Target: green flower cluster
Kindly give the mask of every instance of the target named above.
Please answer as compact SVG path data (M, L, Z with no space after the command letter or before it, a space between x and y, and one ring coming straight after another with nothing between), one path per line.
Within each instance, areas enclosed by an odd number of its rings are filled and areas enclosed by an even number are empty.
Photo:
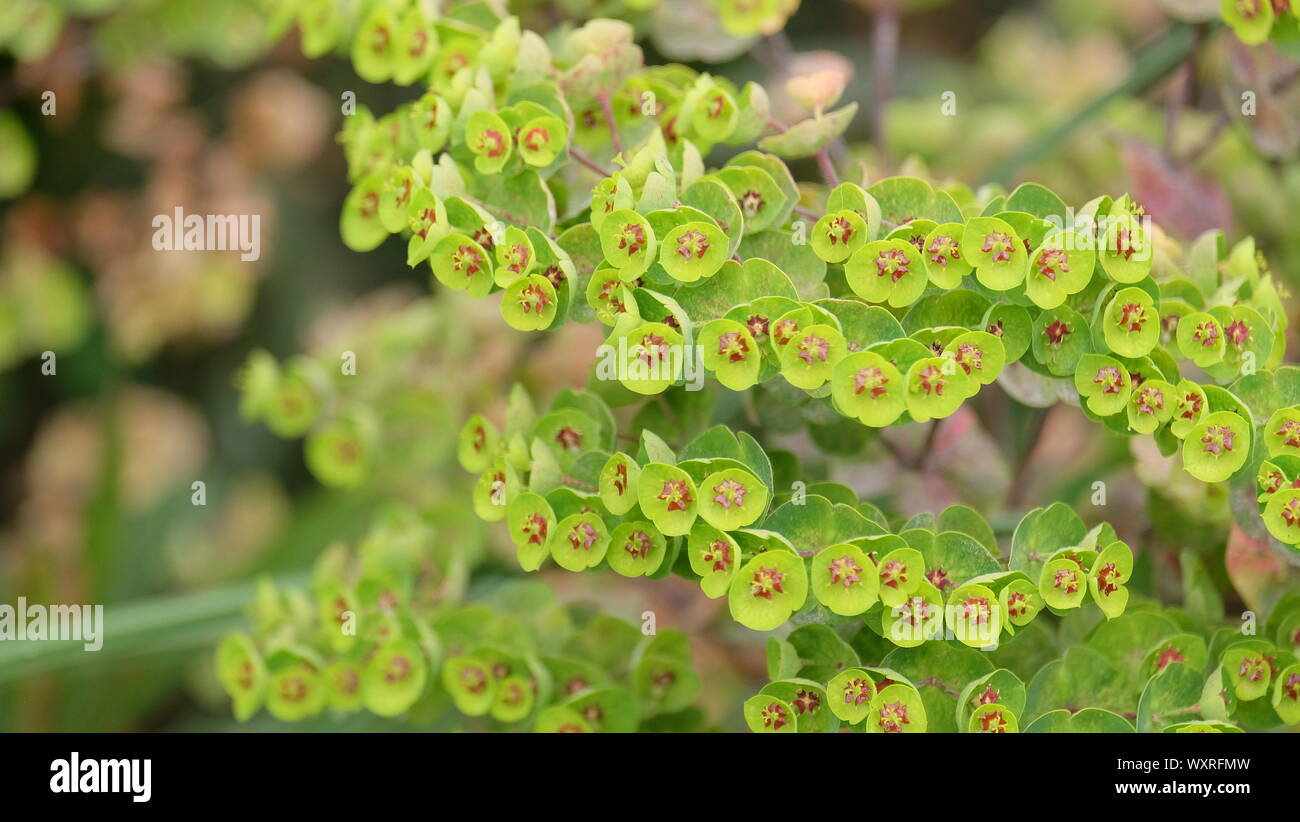
M615 449L617 431L609 408L591 392L566 390L544 414L536 414L525 391L514 387L504 433L482 415L470 416L457 439L461 466L480 475L473 494L474 512L485 521L505 521L522 570L537 571L549 560L574 573L605 566L626 577L675 574L697 581L706 597L727 597L732 618L755 630L774 630L798 613L813 611L861 619L884 638L902 648L948 637L973 648L991 648L1032 621L1044 607L1062 614L1092 599L1109 619L1124 613L1134 556L1109 525L1097 526L1079 539L1001 563L991 527L972 509L957 505L935 521L911 520L895 530L876 507L859 501L849 488L831 483L777 495L772 458L746 433L715 425L675 452L660 437L644 429L635 456ZM1038 509L1024 518L1025 538L1037 528Z
M864 628L852 634L821 624L801 625L784 638L770 637L767 658L770 683L745 703L745 719L753 732L835 732L847 727L858 732L908 733L929 731L988 733L1041 732L1238 732L1300 723L1300 666L1295 653L1300 645L1300 596L1292 593L1275 607L1263 637L1244 637L1237 626L1215 629L1183 612L1144 602L1124 616L1088 628L1060 658L1042 665L1025 665L1035 653L1020 639L989 655L954 646L890 647ZM1051 634L1036 623L1029 643L1040 644ZM1065 525L1060 513L1045 508L1041 515ZM1063 635L1080 629L1066 618L1059 628Z
M1120 435L1149 434L1199 479L1212 483L1254 473L1257 426L1277 408L1244 400L1263 383L1290 384L1283 362L1286 321L1278 287L1248 238L1229 249L1216 231L1181 249L1164 236L1130 197L1099 197L1074 210L1042 185L1025 184L1010 193L953 186L941 189L910 176L836 185L824 194L820 218L809 228L803 190L781 158L813 154L843 130L829 127L802 147L778 133L712 171L702 161L716 142L749 143L767 127L766 95L753 83L738 91L720 79L677 66L643 69L629 28L615 21L591 21L568 40L564 55L546 55L558 82L519 62L526 49L503 49L505 63L492 63L490 43L526 37L510 17L481 32L473 60L457 69L461 85L435 76L426 96L379 119L360 109L341 134L356 185L343 212L343 236L353 248L372 248L393 232L407 236L409 264L428 262L438 283L479 297L499 293L501 314L515 329L539 330L594 318L611 328L606 345L620 356L612 377L595 371L600 393L619 405L687 381L692 350L721 385L740 391L781 377L815 404L874 427L947 418L984 385L999 380L1015 397L1039 406L1063 398ZM617 169L597 181L588 204L569 195L586 170L570 160L577 147L616 154ZM585 59L594 53L607 58L593 80ZM547 139L523 149L533 127Z
M1249 45L1258 45L1270 40L1294 46L1300 39L1300 7L1290 0L1220 0L1220 9L1222 18L1242 42Z
M495 727L522 726L545 732L633 731L650 729L701 730L704 718L692 705L700 686L685 635L668 629L645 637L637 625L559 605L546 585L524 581L495 581L489 594L467 601L455 593L466 570L463 551L430 549L437 541L432 526L411 511L401 511L387 517L361 540L355 552L335 548L320 557L308 589L280 588L263 579L252 609L253 630L228 635L216 649L216 673L242 722L263 708L278 721L300 721L326 713L336 717L364 710L379 717L406 716L425 723L437 722L452 707L464 717L482 717Z

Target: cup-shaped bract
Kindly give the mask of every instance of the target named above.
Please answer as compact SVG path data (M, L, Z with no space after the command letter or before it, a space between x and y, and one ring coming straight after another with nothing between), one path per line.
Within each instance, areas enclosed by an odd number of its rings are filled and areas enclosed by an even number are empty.
M1131 576L1133 564L1132 552L1127 544L1118 540L1112 542L1101 551L1093 562L1089 572L1089 589L1093 600L1108 619L1114 619L1124 612L1128 599L1128 592L1125 584Z
M1104 339L1111 350L1120 357L1134 358L1146 356L1155 347L1159 340L1161 324L1159 314L1152 298L1143 288L1129 287L1117 291L1107 305L1102 317Z
M836 674L826 685L827 706L833 714L841 720L850 724L856 724L863 721L870 715L872 703L876 694L876 685L870 674L865 669L855 667L846 669Z
M446 659L441 668L441 680L444 688L451 696L457 710L468 716L481 716L488 713L495 701L497 682L489 663L474 656L460 656Z
M1300 663L1293 663L1280 671L1275 679L1272 701L1272 706L1284 724L1291 725L1300 724Z
M568 705L562 704L547 706L539 712L535 725L535 733L592 733L594 729L581 713Z
M965 399L977 392L979 386L958 365L954 355L922 358L909 367L905 380L907 410L915 421L920 422L948 417L957 410Z
M1264 426L1263 436L1270 458L1285 455L1300 456L1300 405L1276 409Z
M977 391L979 386L993 383L1001 372L1006 362L1005 348L997 336L986 331L974 330L959 334L949 341L945 347L945 352L951 355L962 372L971 379L967 390L973 393Z
M732 580L740 566L742 555L741 549L730 535L699 519L690 530L687 545L688 558L691 568L700 578L700 587L707 597L715 599L726 594Z
M1220 11L1224 20L1232 29L1237 38L1247 45L1259 45L1268 40L1275 22L1274 3L1269 0L1220 0ZM1285 4L1281 4L1281 10L1285 11Z
M659 244L659 263L674 280L687 283L714 276L728 258L728 239L722 229L712 222L700 220L683 223L669 230Z
M1099 354L1084 354L1078 361L1074 376L1075 387L1081 397L1085 399L1089 410L1099 416L1107 416L1123 411L1132 393L1132 379L1124 365L1114 358Z
M407 265L413 267L428 258L437 242L447 235L450 231L445 205L432 192L425 188L419 188L413 193L407 212L406 226L411 232L407 248Z
M328 689L328 707L331 712L343 714L356 712L363 707L362 686L362 669L357 663L349 659L337 659L322 674Z
M659 322L649 322L637 326L626 333L621 340L612 340L609 344L617 351L620 382L628 389L639 394L648 395L661 393L683 376L687 354L681 333L669 325Z
M569 571L579 572L596 566L605 558L610 542L610 536L602 518L594 512L578 512L561 519L550 538L550 554L557 564Z
M540 168L550 165L564 148L568 139L568 129L564 121L554 115L545 115L532 118L519 129L518 144L520 155L527 165Z
M367 710L379 716L392 717L404 713L420 696L428 677L428 663L420 647L410 640L399 639L379 647L366 663L362 677L362 701Z
M333 650L339 652L347 651L357 643L357 634L355 621L362 608L361 603L355 591L339 582L323 584L314 592L318 622L321 634L328 646Z
M752 524L760 518L766 510L770 490L749 471L739 468L727 468L710 474L701 481L699 488L702 497L698 502L698 512L700 517L714 527L724 531L733 531Z
M340 235L345 245L352 250L362 252L376 249L390 234L380 219L380 203L387 180L377 175L371 175L359 181L346 198L340 217Z
M383 5L374 7L366 17L352 42L351 57L353 67L359 77L370 83L380 83L388 80L392 76L398 40L398 25L390 8Z
M812 590L817 600L834 613L844 616L854 616L864 613L879 599L879 579L875 566L859 547L845 542L827 547L814 556L811 563L811 580Z
M1064 557L1058 555L1044 564L1041 570L1038 591L1047 605L1056 610L1069 610L1080 606L1089 589L1088 575L1086 569L1075 559Z
M911 548L895 548L877 560L876 568L879 584L878 589L880 599L885 606L892 607L902 604L906 598L916 591L924 580L925 568L924 558L920 552Z
M1236 644L1224 651L1221 657L1221 669L1223 677L1230 684L1236 697L1243 701L1252 701L1267 695L1272 681L1273 671L1268 652L1263 646L1267 643L1247 640Z
M1230 411L1217 411L1209 414L1185 436L1181 449L1183 466L1194 477L1208 483L1225 481L1245 464L1251 450L1251 425L1237 413Z
M341 417L314 431L306 441L304 453L305 461L313 476L325 486L340 488L352 488L358 486L369 476L373 460L373 446L368 427L357 420Z
M217 648L215 666L218 680L232 700L234 713L239 722L247 721L262 706L269 682L269 676L264 662L254 643L245 633L235 633L224 638Z
M509 125L495 111L479 110L470 115L465 124L465 142L474 156L475 169L481 174L495 174L501 171L509 160L513 152L513 132Z
M495 256L494 279L497 285L506 286L533 271L537 261L536 252L532 241L525 231L515 226L510 226L505 229L501 241L494 245Z
M616 516L622 516L637 505L637 488L641 469L636 461L623 452L616 452L605 463L598 478L598 488L601 501L609 512Z
M887 239L870 242L853 252L844 265L845 277L852 291L867 302L884 303L896 307L906 306L916 301L924 291L928 281L927 269L919 251L908 241L897 239Z
M650 522L638 520L621 523L611 533L606 558L611 569L625 577L643 576L654 573L662 565L666 552L665 538Z
M445 236L434 245L429 256L430 266L436 279L447 287L468 292L470 296L481 297L489 293L494 285L492 258L482 246L469 236L459 233L453 233Z
M641 510L665 536L680 536L689 533L696 519L699 508L699 492L690 475L678 467L661 463L650 463L643 466L637 481L637 500Z
M626 281L636 278L645 272L651 263L657 259L657 239L648 219L628 208L611 211L601 223L598 230L602 251L606 260L618 270L620 278Z
M972 711L965 731L973 733L1015 733L1019 731L1017 717L1011 709L1003 705L994 703L979 706Z
M847 344L840 330L828 324L816 323L802 327L779 351L782 376L793 386L807 390L817 389L831 379L835 366L847 353Z
M1102 219L1101 230L1098 237L1101 266L1109 277L1119 283L1126 284L1137 283L1148 276L1152 268L1154 257L1152 239L1143 215L1132 213L1135 209L1129 199L1125 197L1113 202L1109 215Z
M1067 305L1062 305L1056 308L1040 312L1034 320L1031 332L1031 347L1033 358L1054 376L1068 376L1074 374L1079 360L1090 348L1088 322L1076 311Z
M945 623L956 639L963 644L975 648L996 647L1002 628L1003 611L997 594L985 585L969 583L956 588L950 593L945 609Z
M503 289L500 308L503 319L513 328L522 331L543 330L551 326L555 320L558 303L558 298L553 285L546 277L539 274L532 274L516 279Z
M1204 390L1196 383L1183 378L1176 386L1174 411L1170 423L1170 431L1175 437L1182 439L1210 413L1208 401Z
M1182 355L1198 366L1204 368L1215 364L1222 360L1226 346L1223 328L1219 320L1209 313L1201 312L1194 312L1183 315L1179 320L1176 335L1177 346Z
M1051 309L1062 305L1069 296L1084 290L1091 281L1096 264L1096 253L1084 232L1057 229L1048 233L1032 254L1026 280L1026 296L1041 309Z
M869 240L867 222L856 210L844 209L823 215L815 224L810 237L809 244L816 255L825 262L835 264L842 263Z
M1171 420L1176 410L1178 391L1173 385L1163 380L1151 378L1146 380L1132 390L1126 409L1129 426L1138 433L1147 434L1153 433L1159 426Z
M903 376L889 360L874 351L862 351L849 354L837 363L832 372L831 382L832 398L837 408L843 413L857 418L867 426L884 427L898 419L907 407L905 383Z
M709 143L716 143L725 140L733 131L740 115L736 102L731 93L720 83L715 81L699 89L694 101L690 126L693 131Z
M410 205L419 186L411 166L405 165L394 169L385 182L379 201L379 220L388 233L397 233L408 226Z
M495 690L494 700L489 710L490 715L499 722L512 723L522 721L531 713L536 703L535 693L530 678L521 674L510 674L498 680Z
M882 636L899 647L915 647L927 641L943 638L945 619L945 606L942 592L928 580L922 579L916 586L914 591L905 597L900 604L885 607L881 614Z
M779 626L805 603L808 592L808 576L804 560L792 551L776 549L758 554L745 563L732 579L728 591L729 609L734 620L754 630L767 631Z
M266 708L275 719L288 722L299 721L322 712L329 701L329 688L320 671L305 660L297 660L272 673L266 691Z
M742 391L756 384L762 364L762 355L757 342L748 327L732 319L720 318L708 321L696 333L696 341L702 348L702 358L704 366L712 371L721 384L734 391Z
M517 559L522 569L529 572L538 570L550 552L550 537L556 531L557 518L549 502L544 497L532 492L526 491L517 495L507 506L507 520L509 535L517 548Z
M1010 581L998 591L998 596L1007 620L1012 626L1021 627L1032 622L1045 603L1035 585L1029 579L1019 578Z
M399 85L409 85L428 74L439 51L436 31L431 21L427 19L419 4L412 4L401 17L396 30L392 62L392 80Z
M976 217L967 222L962 235L961 250L968 263L975 267L975 277L982 286L997 291L1006 291L1017 288L1025 281L1029 268L1029 254L1015 229L1007 222L997 217Z
M1290 487L1283 487L1271 494L1262 514L1262 518L1269 533L1280 542L1287 545L1300 544L1300 488Z
M794 708L787 703L772 695L766 694L758 694L746 700L742 709L748 728L755 733L797 733L797 720Z
M867 732L876 733L925 733L927 726L927 718L925 708L920 693L914 686L904 683L893 683L879 690L872 702L866 725Z
M518 490L519 481L512 467L502 459L497 458L486 470L481 473L472 493L472 503L477 516L487 522L499 521L505 517L508 504Z
M929 282L943 289L954 289L961 285L963 278L972 271L972 264L962 255L961 242L965 227L963 223L949 222L937 225L925 236L921 250L926 268Z

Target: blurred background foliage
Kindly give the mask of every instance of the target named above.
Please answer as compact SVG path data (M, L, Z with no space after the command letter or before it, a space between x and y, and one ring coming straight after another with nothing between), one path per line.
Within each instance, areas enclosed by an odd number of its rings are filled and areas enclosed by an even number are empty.
M244 619L259 576L298 582L329 546L354 542L395 505L418 511L433 541L466 556L470 591L513 573L513 548L468 512L469 482L452 464L453 439L465 414L477 410L500 419L510 382L521 379L542 402L566 386L582 386L599 330L574 326L540 337L505 330L491 303L429 293L427 269L408 269L398 242L363 255L346 251L338 236L339 207L349 189L343 155L333 143L345 90L375 111L388 111L411 92L359 81L345 58L304 59L292 32L280 40L255 0L75 0L64 17L57 4L18 0L0 37L0 325L0 601L106 603L110 635L103 651L90 655L54 642L0 645L0 730L230 729L237 726L210 670L212 642ZM617 2L525 0L510 7L536 30L604 14L635 21L651 62L704 60L734 80L759 80L773 92L775 120L795 117L783 79L828 67L853 75L844 97L865 105L835 157L842 170L860 162L868 180L900 172L976 186L1038 180L1072 203L1127 190L1180 242L1217 226L1231 242L1249 234L1284 281L1300 285L1300 82L1285 43L1246 49L1217 22L1217 0L963 0L959 3L804 0L779 37L738 39L724 34L696 0L667 0L635 13ZM765 438L899 518L965 501L989 516L1003 541L1025 509L1062 499L1091 523L1106 518L1140 553L1135 587L1170 604L1199 596L1198 609L1266 609L1296 582L1296 569L1232 525L1224 489L1195 482L1144 438L1118 439L1063 405L1035 410L986 391L925 444L925 426L890 431L885 441L831 424ZM278 438L238 417L237 370L255 348L283 360L303 354L332 374L343 350L357 353L357 377L335 377L334 401L384 416L386 449L371 480L349 492L326 490L305 469L300 440ZM703 689L699 704L716 727L741 728L740 702L764 681L762 636L743 630L683 579L656 583L560 573L545 577L562 601L633 620L646 609L690 635ZM179 205L188 213L262 214L262 257L153 251L150 219ZM683 397L675 412L703 423L736 413L734 395ZM1108 484L1105 509L1090 504L1096 480ZM56 375L41 373L45 351L56 353ZM57 113L42 115L43 92L53 91ZM195 481L205 482L206 505L192 505ZM1245 91L1254 93L1255 114L1241 114Z

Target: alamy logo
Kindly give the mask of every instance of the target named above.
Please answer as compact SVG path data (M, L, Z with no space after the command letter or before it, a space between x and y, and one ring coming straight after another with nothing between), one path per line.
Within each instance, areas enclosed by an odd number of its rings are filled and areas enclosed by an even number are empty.
M25 597L18 597L17 606L0 603L0 641L72 640L83 642L85 651L98 651L103 645L103 605L60 604L56 605L28 604Z
M178 206L174 209L174 215L160 214L154 217L151 224L155 230L152 240L153 249L163 251L215 251L238 250L242 261L254 261L260 258L260 214L214 215L184 214L183 209Z
M661 380L672 382L682 380L686 391L698 391L704 387L703 346L668 343L662 336L651 333L630 341L627 337L619 337L616 345L607 343L599 346L596 353L595 378L602 381Z
M81 759L79 752L73 751L68 759L56 759L51 764L50 792L55 793L123 793L132 795L132 802L148 802L151 797L151 759Z

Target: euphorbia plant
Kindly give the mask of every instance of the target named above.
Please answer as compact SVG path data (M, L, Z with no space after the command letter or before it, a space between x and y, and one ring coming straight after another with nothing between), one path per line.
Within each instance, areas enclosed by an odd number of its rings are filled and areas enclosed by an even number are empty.
M549 42L482 6L423 21L415 7L396 2L369 11L352 46L353 63L368 80L423 81L422 96L381 117L359 107L340 134L354 185L339 222L346 245L363 252L401 234L411 266L428 265L439 288L498 300L506 323L527 332L594 320L609 328L586 391L567 390L540 416L521 387L513 392L503 428L476 414L458 439L462 465L480 476L471 498L480 518L505 524L524 572L553 563L574 573L607 567L623 576L687 576L745 626L762 632L800 626L768 647L770 685L743 706L754 731L835 730L844 722L867 731L1218 730L1294 722L1295 638L1235 639L1221 623L1190 626L1130 592L1134 553L1106 523L1090 529L1065 505L1034 509L1019 522L1005 557L989 524L960 506L906 520L888 515L844 486L822 482L816 494L778 481L777 460L754 437L722 426L689 431L671 446L646 409L673 406L706 372L746 399L758 420L844 417L870 429L943 421L995 381L1026 404L1063 399L1116 435L1149 436L1195 478L1256 498L1263 517L1235 508L1245 528L1270 532L1292 555L1300 537L1291 416L1300 417L1295 369L1283 363L1287 318L1278 284L1248 238L1230 248L1217 231L1180 246L1127 194L1070 206L1041 184L974 190L908 176L840 181L826 151L853 117L854 106L824 112L834 98L800 86L796 99L816 100L807 119L788 127L771 120L765 90L676 65L645 67L630 25L598 19ZM312 425L311 391L252 362L247 413L294 437ZM1009 649L1044 631L1047 619L1075 625L1075 644L1059 658L1030 669ZM470 658L443 669L463 711L482 713L490 659ZM419 67L386 35L400 6L407 34L425 31ZM824 184L797 182L786 160L817 156ZM343 426L315 450L328 453L365 428ZM324 480L349 485L363 472L315 470ZM718 168L707 159L719 144L743 147ZM616 422L615 409L640 404L631 431ZM538 727L555 730L574 717L556 712ZM1269 619L1291 623L1283 602Z

